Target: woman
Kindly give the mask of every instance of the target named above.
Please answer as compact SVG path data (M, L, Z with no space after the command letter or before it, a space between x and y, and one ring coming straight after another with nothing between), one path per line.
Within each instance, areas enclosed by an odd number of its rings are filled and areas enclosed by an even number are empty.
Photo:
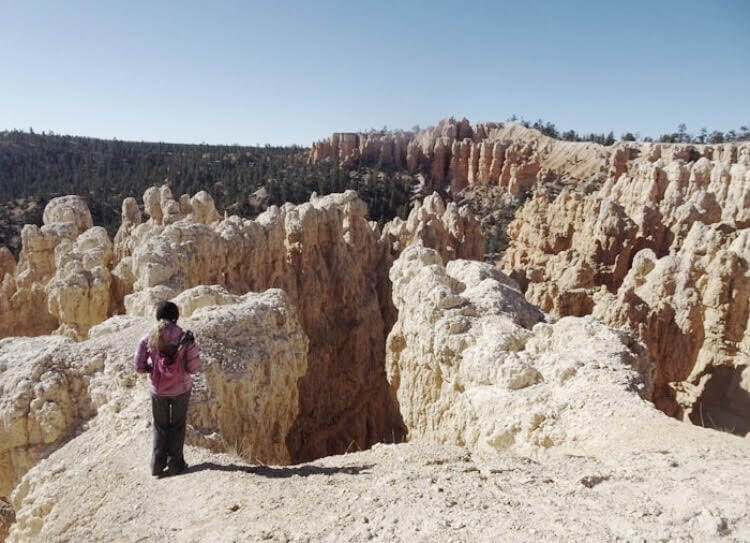
M187 468L183 453L188 402L192 385L191 374L198 372L201 366L198 348L190 332L184 332L176 323L179 317L179 310L173 302L162 302L157 307L156 315L157 323L149 333L140 340L133 361L136 371L140 373L150 373L150 390L151 394L154 432L151 466L152 475L177 474L184 472Z

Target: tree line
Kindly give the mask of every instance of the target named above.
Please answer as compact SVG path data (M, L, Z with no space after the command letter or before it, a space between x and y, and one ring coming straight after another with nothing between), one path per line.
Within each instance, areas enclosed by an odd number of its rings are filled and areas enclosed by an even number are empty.
M40 199L45 201L64 194L77 194L87 199L95 224L105 226L112 235L120 225L121 202L125 197L134 196L139 202L146 187L168 183L176 197L205 190L213 196L219 209L251 218L261 210L250 204L249 197L261 187L265 188L267 205L308 201L312 191L321 195L355 188L368 206L371 220L383 222L408 213L409 185L397 172L343 171L337 163L310 164L307 159L308 150L299 146L283 147L270 146L250 147L234 145L180 144L153 142L136 142L47 134L14 130L0 132L0 202L10 202L20 199Z
M740 126L739 129L732 129L725 132L703 128L694 134L688 132L686 123L680 123L676 131L660 135L655 139L648 136L641 138L639 133L625 132L620 137L620 141L635 141L673 143L716 144L745 141L750 141L750 124ZM608 133L584 133L580 134L573 130L559 131L554 123L540 119L532 123L514 114L506 120L516 122L526 127L535 129L550 137L561 140L568 141L584 142L589 141L608 146L612 145L617 141L613 130Z

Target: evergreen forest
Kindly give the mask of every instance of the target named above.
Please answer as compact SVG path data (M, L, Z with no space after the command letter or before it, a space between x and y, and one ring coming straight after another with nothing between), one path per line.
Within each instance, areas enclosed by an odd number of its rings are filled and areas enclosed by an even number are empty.
M408 181L397 172L368 170L348 171L331 162L314 165L307 162L308 150L301 147L247 147L234 145L179 144L121 141L28 132L15 130L0 132L0 213L0 223L5 223L5 228L0 228L0 245L9 245L17 253L17 244L6 238L11 236L9 210L15 201L18 206L27 206L29 200L37 203L35 214L26 214L26 221L39 222L41 210L49 199L66 194L78 194L87 200L95 224L105 226L112 236L119 226L122 200L130 195L140 202L146 187L167 183L176 197L205 190L212 195L220 212L252 217L261 210L250 204L249 197L261 187L265 187L267 205L306 202L314 191L322 195L354 188L368 205L370 219L382 222L407 214L410 191Z

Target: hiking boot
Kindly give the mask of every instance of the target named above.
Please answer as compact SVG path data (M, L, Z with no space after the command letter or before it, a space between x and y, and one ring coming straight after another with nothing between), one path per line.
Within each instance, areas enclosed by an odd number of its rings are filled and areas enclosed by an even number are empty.
M169 473L172 475L178 475L185 472L188 468L188 464L184 460L176 463L170 463L169 468Z
M158 462L152 462L151 467L152 476L157 477L165 475L165 469L167 465L166 461L162 461Z

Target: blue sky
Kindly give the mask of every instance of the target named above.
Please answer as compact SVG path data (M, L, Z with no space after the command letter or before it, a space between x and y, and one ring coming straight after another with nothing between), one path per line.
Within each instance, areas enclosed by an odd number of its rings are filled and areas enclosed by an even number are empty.
M514 113L532 120L542 118L579 131L630 131L655 136L685 122L693 133L702 127L726 130L750 122L750 0L691 1L472 2L442 1L154 2L0 0L0 129L17 128L110 138L180 142L304 144L338 131L434 124L446 115L467 116L471 121L503 120Z

